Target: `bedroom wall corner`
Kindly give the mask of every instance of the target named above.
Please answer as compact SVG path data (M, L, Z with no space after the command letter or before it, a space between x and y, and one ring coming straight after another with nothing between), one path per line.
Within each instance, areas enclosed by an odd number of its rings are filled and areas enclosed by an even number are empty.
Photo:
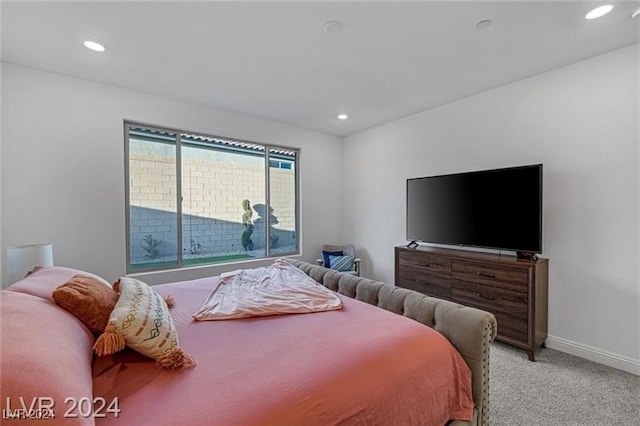
M543 256L550 257L549 295L549 333L555 340L580 345L582 357L594 348L593 359L604 363L610 353L610 365L620 368L615 356L628 361L626 365L640 365L640 220L640 174L639 57L640 45L636 44L500 87L355 134L345 138L345 193L356 194L344 202L345 228L349 238L365 248L371 260L363 265L363 275L388 282L394 281L394 245L405 244L405 184L406 178L537 163L544 163L544 214ZM370 173L372 163L376 165L376 173Z

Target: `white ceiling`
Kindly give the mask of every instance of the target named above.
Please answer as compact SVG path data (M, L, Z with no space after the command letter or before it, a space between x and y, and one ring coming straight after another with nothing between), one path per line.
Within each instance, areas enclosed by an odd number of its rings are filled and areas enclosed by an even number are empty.
M608 16L590 22L583 17L598 1L445 1L235 2L20 2L2 1L2 60L32 67L268 119L336 135L346 135L464 97L640 41L640 17L631 20L630 14L640 3L614 1L616 7ZM87 38L105 43L107 51L99 55L81 46ZM329 20L342 21L345 30L339 34L324 33L323 26ZM478 31L476 23L489 18L494 24ZM344 122L335 117L342 111L351 117Z

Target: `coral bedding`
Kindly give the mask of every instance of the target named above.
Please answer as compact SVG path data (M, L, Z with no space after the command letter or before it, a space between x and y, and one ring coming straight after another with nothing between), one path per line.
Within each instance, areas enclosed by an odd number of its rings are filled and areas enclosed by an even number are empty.
M345 424L380 425L443 425L450 419L471 420L473 408L470 371L461 357L441 334L415 321L341 295L343 309L306 314L292 314L221 321L195 322L192 317L218 283L219 278L208 278L153 287L162 295L174 295L176 303L172 310L182 347L196 359L198 364L195 368L174 372L160 370L145 357L130 351L96 359L94 366L94 397L103 397L108 401L119 398L120 417L95 418L97 425L322 425Z

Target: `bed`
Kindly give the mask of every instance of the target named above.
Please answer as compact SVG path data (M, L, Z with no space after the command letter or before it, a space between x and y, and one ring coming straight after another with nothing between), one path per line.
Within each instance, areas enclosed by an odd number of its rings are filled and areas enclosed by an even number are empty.
M179 371L160 371L151 360L129 349L109 356L93 357L91 349L95 339L90 331L52 301L50 294L55 288L77 274L92 274L67 268L42 268L1 293L1 342L3 414L15 414L20 406L31 410L31 414L43 417L56 414L47 424L129 425L188 424L193 425L382 424L488 424L488 389L489 345L495 336L495 318L489 313L427 297L418 293L295 260L287 260L319 283L338 293L343 309L323 312L200 322L193 321L192 314L200 307L220 278L214 277L154 286L157 293L175 299L171 312L183 348L196 360L197 366Z

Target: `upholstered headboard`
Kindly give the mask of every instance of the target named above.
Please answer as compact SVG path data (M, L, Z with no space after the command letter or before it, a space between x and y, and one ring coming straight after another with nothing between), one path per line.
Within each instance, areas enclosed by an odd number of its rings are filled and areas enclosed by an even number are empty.
M490 344L496 336L497 326L495 317L490 313L443 300L426 296L414 291L397 287L393 285L339 272L293 259L286 260L326 287L346 296L351 297L418 321L436 330L446 337L460 353L472 371L473 398L476 406L476 417L471 424L478 425L489 425L489 374ZM452 422L453 426L467 422Z

